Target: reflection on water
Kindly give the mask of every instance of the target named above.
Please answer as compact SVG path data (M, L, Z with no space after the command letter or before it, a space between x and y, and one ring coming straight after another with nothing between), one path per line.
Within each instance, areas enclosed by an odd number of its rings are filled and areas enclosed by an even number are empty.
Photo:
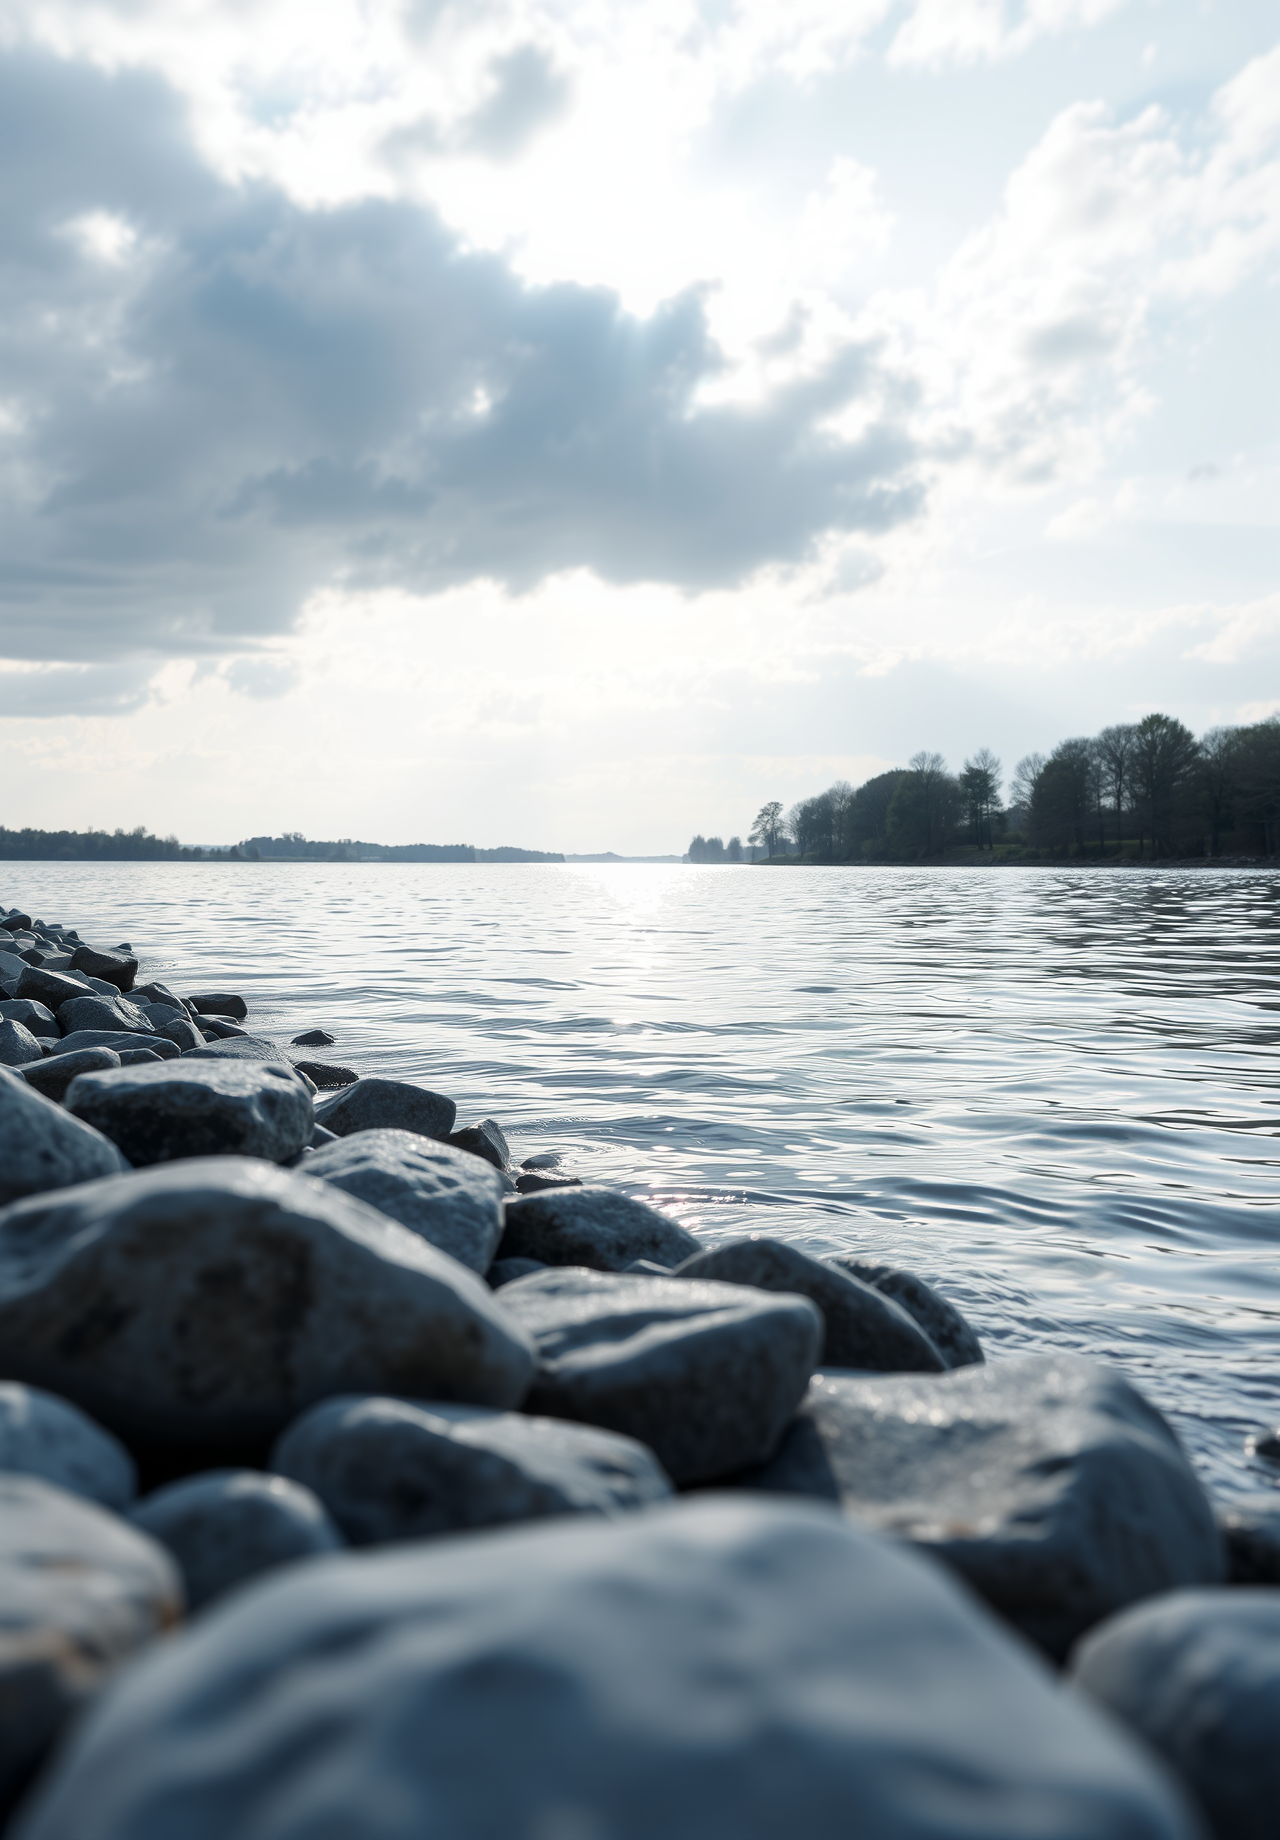
M463 1119L494 1113L520 1153L562 1148L582 1173L651 1194L704 1234L764 1229L818 1250L858 1245L931 1276L972 1316L994 1354L1049 1345L1083 1350L1122 1364L1175 1418L1202 1467L1222 1492L1265 1484L1240 1450L1247 1427L1279 1417L1280 1269L1280 876L1259 872L792 870L678 866L2 864L0 893L103 943L130 939L152 977L242 989L258 1026L285 1037L323 1023L347 1064L425 1080L455 1096Z

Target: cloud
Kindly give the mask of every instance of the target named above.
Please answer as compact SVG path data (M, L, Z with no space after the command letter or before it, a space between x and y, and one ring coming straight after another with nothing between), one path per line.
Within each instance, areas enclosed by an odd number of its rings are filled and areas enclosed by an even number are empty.
M493 60L491 69L494 85L492 93L469 118L460 137L462 146L497 159L510 160L523 153L535 136L566 112L573 85L540 47L526 44Z
M245 657L233 661L225 671L226 682L233 691L255 700L267 700L282 697L297 686L301 679L301 665L295 660L266 657Z
M0 665L0 718L38 719L72 716L122 716L138 711L149 699L148 670L128 665L85 666L57 665L16 667Z

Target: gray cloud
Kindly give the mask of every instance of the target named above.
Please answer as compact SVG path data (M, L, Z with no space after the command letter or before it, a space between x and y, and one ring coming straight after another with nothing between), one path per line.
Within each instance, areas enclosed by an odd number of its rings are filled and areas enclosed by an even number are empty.
M148 700L148 668L135 665L50 665L34 671L0 671L0 718L44 718L74 716L112 716L129 714Z
M535 45L526 45L493 60L490 69L494 82L493 93L469 119L463 134L464 145L497 159L512 159L522 152L541 130L562 115L568 106L572 87L565 74L557 70L546 54Z
M249 657L235 660L228 666L225 674L227 683L233 691L256 700L267 700L283 696L297 684L301 675L300 667L294 660Z
M197 159L181 106L160 80L25 55L0 59L0 397L13 411L0 450L8 527L0 558L0 656L73 660L224 653L289 630L308 591L332 578L428 591L484 575L523 591L553 571L586 565L614 583L656 579L693 589L734 583L762 564L799 562L827 530L877 532L917 513L922 499L902 415L872 348L847 349L821 373L749 406L694 407L697 389L723 365L695 290L639 321L603 289L524 286L499 258L467 252L429 211L385 201L309 213L270 187L225 187ZM831 414L861 398L883 405L860 440L848 444L823 431ZM71 227L96 212L126 223L133 240L105 254Z

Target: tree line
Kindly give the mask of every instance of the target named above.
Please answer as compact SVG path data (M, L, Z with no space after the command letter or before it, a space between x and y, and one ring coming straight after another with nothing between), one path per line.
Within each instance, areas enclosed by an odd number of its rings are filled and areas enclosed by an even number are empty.
M970 853L1026 860L1248 856L1273 858L1280 849L1280 716L1249 725L1214 728L1198 738L1178 719L1156 712L1135 723L1110 725L1095 736L1067 738L1046 755L1033 752L1017 762L1004 797L1003 768L992 752L983 747L954 774L938 752L921 751L905 767L877 775L856 788L842 780L785 810L778 800L761 807L747 841L758 854L825 862L928 860L965 845Z

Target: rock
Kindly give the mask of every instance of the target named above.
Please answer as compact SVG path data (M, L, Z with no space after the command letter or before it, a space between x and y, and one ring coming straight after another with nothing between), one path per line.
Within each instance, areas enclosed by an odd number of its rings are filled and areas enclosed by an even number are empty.
M25 966L18 980L17 997L40 1002L56 1015L62 1004L91 994L87 983L80 976L59 972L49 972L36 967Z
M320 1103L316 1110L317 1120L341 1138L368 1129L400 1129L438 1140L447 1137L457 1114L453 1100L410 1083L377 1077L361 1079Z
M77 947L70 961L71 969L81 971L110 983L123 993L132 989L138 968L137 958L122 951L101 952L82 944Z
M153 981L143 985L136 985L131 994L135 1001L161 1005L172 1008L182 1013L189 1013L183 1000L170 990L168 986L158 981Z
M128 1165L114 1144L38 1092L19 1073L0 1069L0 1207L26 1197L127 1170Z
M163 1037L173 1042L183 1053L201 1048L204 1044L204 1037L189 1018L176 1018L159 1026L157 1032Z
M458 1149L482 1158L504 1173L510 1167L510 1153L506 1138L494 1119L483 1119L478 1124L451 1132L446 1141Z
M132 1458L118 1441L73 1404L43 1390L13 1382L0 1382L0 1472L22 1472L115 1510L125 1509L137 1493L137 1478Z
M490 1288L495 1290L533 1272L548 1269L541 1261L531 1259L514 1258L493 1261L485 1275Z
M489 1269L502 1232L502 1182L495 1172L460 1150L404 1130L366 1130L319 1148L308 1161L307 1174L351 1193L481 1275Z
M329 1144L341 1141L336 1135L319 1124L314 1124L308 1147L313 1150L322 1148Z
M0 1812L8 1807L69 1719L88 1700L112 1668L176 1621L181 1611L181 1586L171 1559L154 1542L96 1504L30 1475L0 1474Z
M95 1047L108 1047L122 1057L133 1049L144 1045L149 1054L164 1059L177 1059L180 1053L178 1046L159 1035L138 1036L116 1030L79 1030L50 1044L49 1053L56 1056L78 1052Z
M631 1438L554 1419L401 1399L349 1397L321 1402L289 1428L273 1452L272 1467L316 1492L352 1544L368 1545L556 1515L623 1513L671 1495L671 1484L650 1452Z
M59 1008L58 1019L64 1035L86 1030L109 1031L147 1035L155 1033L153 1025L141 1009L122 998L111 1001L95 996L84 994L64 1002Z
M562 1163L563 1158L560 1153L550 1152L545 1152L532 1155L523 1159L520 1165L521 1169L527 1171L545 1170L558 1167Z
M1230 1502L1218 1515L1218 1526L1224 1545L1229 1583L1240 1585L1280 1584L1280 1493L1271 1490Z
M324 1047L334 1045L335 1038L322 1029L317 1027L292 1038L290 1046Z
M61 1030L53 1014L45 1004L27 999L7 999L0 1002L0 1015L20 1023L35 1037L48 1036L55 1038L61 1035Z
M701 1249L698 1240L669 1216L621 1192L595 1185L536 1195L521 1195L505 1203L505 1226L498 1257L532 1257L549 1265L590 1267L597 1270L619 1272L635 1259L644 1258L671 1268Z
M577 1188L584 1186L580 1178L572 1176L559 1176L545 1175L526 1171L515 1178L516 1193L523 1195L558 1189Z
M911 1315L872 1287L782 1241L753 1235L696 1254L676 1268L676 1276L719 1280L773 1292L790 1292L808 1296L818 1307L826 1324L820 1359L824 1364L880 1371L944 1371L942 1357Z
M78 1077L64 1098L65 1109L111 1139L135 1168L186 1158L234 1154L280 1162L296 1153L310 1138L313 1122L311 1101L288 1069L261 1062L198 1061L193 1054L169 1065L136 1066Z
M175 1836L388 1840L924 1840L1197 1840L1198 1826L1161 1770L1107 1719L1060 1685L941 1572L813 1507L741 1498L699 1498L613 1521L586 1518L323 1560L247 1591L135 1666L76 1733L9 1840L175 1840Z
M1095 1629L1075 1653L1071 1671L1075 1683L1131 1728L1182 1778L1219 1840L1275 1840L1280 1793L1280 1592L1262 1587L1233 1590L1181 1590L1136 1606Z
M126 1067L131 1066L154 1065L162 1062L164 1056L158 1052L155 1043L144 1046L122 1048L117 1055L119 1064Z
M1246 1449L1249 1454L1270 1463L1280 1462L1280 1428L1274 1428L1251 1434L1246 1443Z
M307 1059L293 1058L292 1063L296 1069L310 1079L317 1088L324 1089L340 1088L355 1083L360 1077L354 1070L339 1066Z
M393 1393L504 1407L520 1404L534 1369L531 1345L478 1278L407 1230L330 1185L246 1157L177 1162L17 1204L0 1213L0 1371L79 1402L133 1446L244 1463L315 1400L337 1393Z
M746 1487L821 1495L839 1501L847 1515L914 1543L959 1571L979 1594L1054 1658L1061 1658L1086 1628L1133 1601L1180 1585L1219 1582L1224 1571L1221 1544L1208 1500L1165 1418L1117 1373L1075 1356L1031 1356L932 1376L816 1374L802 1412L772 1462L741 1479Z
M771 1454L804 1393L821 1341L821 1318L814 1304L798 1296L776 1296L719 1283L637 1277L577 1268L540 1271L502 1287L499 1306L534 1340L539 1366L526 1403L528 1411L599 1425L636 1439L651 1449L675 1483L685 1484L719 1478Z
M864 1262L849 1254L837 1254L826 1261L861 1282L872 1286L908 1312L917 1322L941 1355L945 1366L950 1369L983 1362L985 1357L978 1337L961 1313L925 1281L915 1275L887 1265Z
M247 1037L248 1031L220 1017L199 1015L197 1020L207 1039L240 1039Z
M7 949L0 949L0 983L6 988L13 986L12 996L16 996L18 984L30 968L14 951Z
M255 1470L220 1470L193 1475L154 1492L132 1510L130 1521L166 1548L176 1560L182 1575L188 1608L194 1611L237 1584L277 1566L342 1548L344 1541L325 1508L311 1490L282 1476Z
M266 1038L239 1033L234 1036L198 1045L188 1058L227 1061L245 1061L275 1063L294 1072L293 1063L276 1043Z
M38 1040L20 1023L6 1017L0 1023L0 1066L18 1067L42 1060L44 1052Z
M234 994L205 992L191 994L186 1001L201 1015L224 1016L243 1021L247 1015L247 1006L243 998Z
M75 1052L53 1055L23 1069L23 1077L29 1085L55 1103L60 1102L73 1079L82 1073L103 1071L121 1065L120 1056L108 1048L91 1048Z

